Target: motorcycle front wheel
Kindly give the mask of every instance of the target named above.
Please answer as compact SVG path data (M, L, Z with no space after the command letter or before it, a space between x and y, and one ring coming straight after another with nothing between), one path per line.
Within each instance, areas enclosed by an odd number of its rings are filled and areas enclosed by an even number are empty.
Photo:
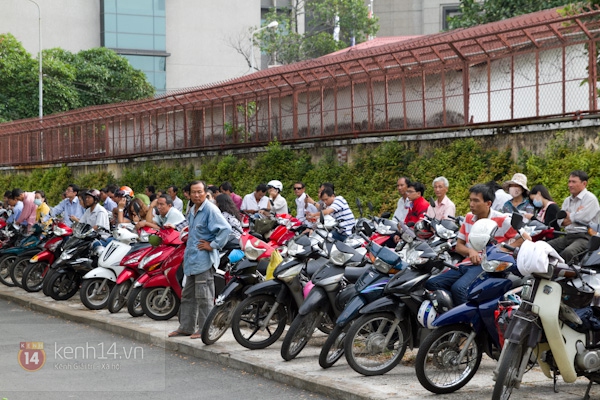
M206 345L211 345L220 339L231 325L233 314L240 300L235 299L229 299L219 306L214 306L207 317L202 329L201 336L202 342Z
M526 348L523 344L512 343L507 341L502 352L506 352L501 358L498 368L498 372L492 396L492 400L506 400L510 398L512 391L518 383L516 378L519 374L519 370L522 363Z
M111 290L114 285L113 281L98 278L99 279L85 279L81 286L80 295L81 302L90 310L97 310L105 308L107 306Z
M325 369L329 368L335 364L344 354L344 340L347 334L349 326L348 324L343 327L336 325L329 335L322 348L319 357L319 365Z
M174 291L169 288L161 287L154 287L150 288L144 288L140 295L140 302L144 313L149 317L155 320L167 320L176 315L179 310L180 304L180 300L177 296Z
M423 341L419 348L415 362L416 374L419 381L423 387L431 392L438 394L451 393L461 388L471 380L478 368L482 358L482 350L476 340L471 341L462 359L457 358L464 348L471 331L470 327L460 324L441 327L432 331Z
M11 277L11 271L15 263L17 256L11 254L0 257L0 283L1 283L9 287L14 287L15 285Z
M131 289L132 285L132 280L127 280L113 287L109 295L107 307L110 313L117 313L126 305L128 293Z
M276 342L284 331L287 320L287 311L284 305L276 302L276 297L269 295L259 295L255 296L251 296L242 301L236 309L232 319L232 332L237 342L244 347L252 350L265 348ZM271 318L267 322L265 319L268 315L273 307L277 307Z
M141 292L143 288L142 286L138 287L135 287L131 289L128 295L127 300L127 309L129 313L132 317L139 317L144 315L144 311L141 304Z
M344 351L348 364L357 372L366 376L381 375L387 373L399 364L406 350L408 338L408 330L405 323L397 321L394 313L384 313L365 314L352 324L344 341Z
M70 271L63 273L54 273L49 282L50 296L55 300L60 301L67 300L74 296L79 289L79 287L81 280L81 276L74 271Z
M57 273L55 269L50 268L47 272L43 279L42 286L42 290L43 294L47 296L51 296L51 288L49 284L52 279L53 275Z
M290 326L284 340L280 351L283 359L289 361L293 359L302 351L309 341L321 320L321 313L317 310L316 310L304 315L297 315Z
M41 291L45 275L49 272L47 262L38 262L36 263L31 263L24 269L22 279L22 285L24 289L28 292L36 292Z
M29 265L30 256L23 257L18 257L15 262L10 272L11 279L15 285L22 288L23 286L22 282L24 269Z

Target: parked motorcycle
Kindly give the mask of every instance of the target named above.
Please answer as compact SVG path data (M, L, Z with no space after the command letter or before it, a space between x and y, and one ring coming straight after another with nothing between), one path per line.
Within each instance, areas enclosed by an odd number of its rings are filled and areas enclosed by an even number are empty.
M9 239L0 250L0 282L9 287L17 286L17 283L13 281L11 274L16 263L20 256L25 255L30 257L40 251L40 246L42 228L38 224L34 225L33 232L27 235L23 232L23 228L13 224L13 229L8 231Z
M546 376L553 380L556 393L557 376L561 375L564 382L572 383L580 376L585 376L590 381L584 396L586 400L590 398L589 393L593 382L600 383L600 313L597 308L600 299L595 295L600 286L600 281L596 276L596 270L567 265L543 243L534 243L527 241L522 244L517 257L520 272L527 277L521 293L522 303L510 321L505 333L505 344L494 372L495 384L492 399L509 399L514 389L519 389L523 376L536 361Z
M118 277L125 267L120 264L122 260L130 251L134 251L142 247L147 247L151 246L147 241L150 234L155 232L154 229L147 227L142 228L139 235L132 224L119 224L112 233L113 239L110 243L108 243L98 258L98 266L83 276L83 280L80 292L80 298L83 305L92 310L96 310L104 308L108 303L110 293L115 284Z
M72 229L67 225L62 222L54 221L52 231L54 236L44 244L44 249L29 259L27 264L23 270L22 279L22 287L29 292L36 292L42 290L43 281L50 270L50 266L54 263L55 259L60 256L63 242L65 238L72 235Z

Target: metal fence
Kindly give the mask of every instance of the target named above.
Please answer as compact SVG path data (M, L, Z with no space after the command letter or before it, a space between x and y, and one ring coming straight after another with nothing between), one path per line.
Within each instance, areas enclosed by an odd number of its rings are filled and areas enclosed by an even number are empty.
M22 120L0 125L0 165L21 165L102 159L262 145L275 139L285 143L348 137L377 133L399 134L422 129L451 129L519 120L525 122L536 119L598 112L596 50L600 29L600 10L591 10L570 16L561 16L553 9L487 25L418 38L257 72L245 77L189 91L167 95L157 99L82 109L37 119Z

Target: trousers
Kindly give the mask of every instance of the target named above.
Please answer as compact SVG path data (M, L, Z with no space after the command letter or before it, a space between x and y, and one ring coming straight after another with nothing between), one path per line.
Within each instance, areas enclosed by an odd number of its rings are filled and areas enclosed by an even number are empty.
M450 292L455 306L461 304L466 303L468 299L468 295L470 287L473 282L483 271L480 265L460 265L459 269L457 270L452 269L431 278L425 283L425 288L432 291L439 290L444 290Z
M186 333L193 333L201 331L205 321L214 304L215 291L214 284L214 270L211 266L209 270L199 274L187 276L182 292L181 303L179 313L179 326L178 331Z

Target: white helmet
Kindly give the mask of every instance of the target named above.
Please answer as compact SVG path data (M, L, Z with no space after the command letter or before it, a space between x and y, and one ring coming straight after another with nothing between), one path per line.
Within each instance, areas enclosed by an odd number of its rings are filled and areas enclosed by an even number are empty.
M468 241L472 248L477 251L481 251L486 248L489 241L493 238L498 226L496 222L490 219L485 218L479 220L475 222L468 236Z
M417 317L420 324L424 327L430 329L434 329L436 328L432 325L438 314L434 306L430 300L425 300L421 305L418 311Z
M281 182L278 180L272 180L267 183L267 187L273 187L279 190L280 193L283 189L283 186Z

